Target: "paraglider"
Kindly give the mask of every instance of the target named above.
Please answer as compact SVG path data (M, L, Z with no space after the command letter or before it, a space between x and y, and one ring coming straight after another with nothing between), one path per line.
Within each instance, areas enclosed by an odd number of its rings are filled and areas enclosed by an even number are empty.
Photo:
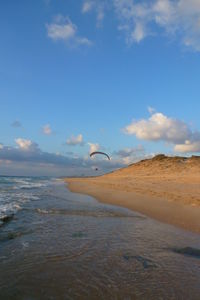
M90 157L92 157L94 155L98 154L105 155L110 161L110 159L109 155L104 152L96 151L91 153L90 152Z

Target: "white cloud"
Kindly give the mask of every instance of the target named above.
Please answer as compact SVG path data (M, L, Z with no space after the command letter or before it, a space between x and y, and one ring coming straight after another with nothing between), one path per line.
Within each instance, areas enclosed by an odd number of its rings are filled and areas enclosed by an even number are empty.
M97 143L88 143L89 147L90 147L89 152L90 153L97 151L101 150L100 149L100 145Z
M184 142L184 141L189 139L191 132L188 126L182 121L176 119L170 118L161 113L152 114L148 120L143 119L139 121L134 121L129 125L125 129L125 133L136 136L137 138L150 141L164 141L174 143Z
M161 25L162 26L166 26L166 28L172 23L174 23L174 19L176 18L176 10L175 3L171 1L167 0L157 0L152 7L152 16L156 23Z
M144 119L137 121L133 121L132 123L125 127L124 132L130 135L135 135L139 139L150 141L163 141L174 145L174 152L183 152L187 153L192 152L200 152L200 131L192 131L190 127L184 122L180 120L168 117L161 113L154 113L148 119Z
M107 7L107 2L103 0L95 0L89 1L91 0L85 0L83 3L82 9L82 13L84 14L88 13L92 11L94 11L96 15L96 21L97 27L100 27L104 18L105 14L105 11Z
M172 1L167 0L164 2L168 2L168 10L167 7L164 11L164 14L160 14L160 20L157 19L161 26L163 26L166 31L176 33L181 36L182 43L187 46L193 49L193 50L200 51L200 2L197 0L189 0L191 1L186 0Z
M102 0L85 0L82 7L82 13L87 13L92 11L97 15L97 24L99 19L100 23L104 18L106 11L113 9L119 21L118 29L124 32L126 37L126 41L128 44L139 43L147 37L156 35L158 33L157 29L164 34L178 38L186 46L200 52L200 0L143 0L139 1L133 0L111 0L110 2Z
M24 151L34 151L38 149L38 145L30 140L25 139L21 138L17 138L16 140L15 138L15 141L18 147L19 148Z
M69 39L74 37L76 33L76 26L71 22L69 18L66 18L66 20L61 20L57 19L57 22L51 24L47 24L48 36L49 37L54 40L69 40Z
M48 37L55 41L56 41L60 40L65 42L67 46L72 47L80 46L82 45L89 46L93 45L91 41L85 37L80 37L77 32L77 26L71 22L71 20L67 17L63 17L62 15L58 15L55 19L53 23L49 24L46 25Z
M51 135L52 134L52 130L50 124L47 124L43 126L43 133L46 135Z
M92 10L93 6L94 6L94 2L92 1L85 1L83 4L82 9L82 13L87 13Z
M197 132L191 132L190 138L184 142L185 143L175 145L174 149L176 152L189 153L194 152L192 153L199 152L200 152L200 131L195 131Z
M192 15L190 14L194 15L200 13L200 1L198 0L179 0L177 5L180 12L184 15L189 15L187 14Z
M186 153L190 153L194 152L192 153L200 152L200 140L198 141L193 141L195 142L190 141L186 141L185 144L183 144L175 145L174 150L177 152Z
M148 22L150 17L149 14L149 10L146 1L139 4L132 0L113 0L113 2L114 8L119 20L120 24L118 28L120 29L118 30L124 31L126 36L126 41L129 45L135 42L140 43L149 33L148 27L146 25Z
M77 135L79 136L71 136L68 140L67 138L66 144L72 146L79 145L83 145L84 143L82 134Z
M132 40L138 43L143 40L146 36L146 33L144 24L141 22L136 22L135 27L132 33L131 34L131 40Z

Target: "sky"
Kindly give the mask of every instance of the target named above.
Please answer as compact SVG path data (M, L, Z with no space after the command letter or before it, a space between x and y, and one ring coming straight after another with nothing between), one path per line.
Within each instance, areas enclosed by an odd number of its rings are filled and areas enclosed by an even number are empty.
M1 37L0 58L0 175L35 175L66 176L97 175L122 167L139 160L161 153L168 155L198 155L200 151L200 18L200 0L192 0L73 0L9 0L0 2L0 33ZM111 155L111 161L99 155L90 159L89 153L96 150L103 151Z

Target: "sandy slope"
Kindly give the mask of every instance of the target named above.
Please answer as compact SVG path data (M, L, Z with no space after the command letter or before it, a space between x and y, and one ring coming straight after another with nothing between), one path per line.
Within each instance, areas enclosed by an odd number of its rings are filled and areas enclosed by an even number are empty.
M69 183L69 188L75 192L85 193L93 196L103 202L119 205L138 211L161 221L180 226L195 231L200 232L200 157L193 157L189 158L179 157L167 157L163 155L159 155L151 159L142 161L111 173L99 177L81 178L69 178L65 180Z

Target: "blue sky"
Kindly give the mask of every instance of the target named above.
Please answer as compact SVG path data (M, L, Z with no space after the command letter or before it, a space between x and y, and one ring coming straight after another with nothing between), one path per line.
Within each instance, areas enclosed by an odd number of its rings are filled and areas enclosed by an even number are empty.
M118 0L80 0L55 0L21 1L8 0L0 4L0 25L1 36L0 61L0 174L28 175L70 175L93 174L96 165L100 173L126 165L139 159L159 153L185 155L198 154L200 150L200 121L199 117L200 105L200 29L199 25L200 13L200 2L196 0L154 0L150 1ZM107 151L112 157L111 163L101 158L91 160L87 154L96 149Z

